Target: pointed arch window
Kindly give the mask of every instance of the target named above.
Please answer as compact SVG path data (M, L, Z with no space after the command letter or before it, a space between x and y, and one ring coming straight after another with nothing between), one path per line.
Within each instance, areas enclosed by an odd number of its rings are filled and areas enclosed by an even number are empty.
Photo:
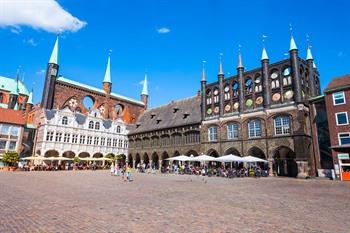
M224 90L224 100L229 100L231 98L230 95L230 86L229 85L225 85Z
M213 93L214 95L214 103L218 103L219 101L219 89L217 88L215 88Z
M213 104L212 103L212 94L211 90L207 90L206 95L206 99L207 105Z
M270 76L271 80L271 87L272 89L276 89L280 87L279 74L277 70L274 70L271 74Z

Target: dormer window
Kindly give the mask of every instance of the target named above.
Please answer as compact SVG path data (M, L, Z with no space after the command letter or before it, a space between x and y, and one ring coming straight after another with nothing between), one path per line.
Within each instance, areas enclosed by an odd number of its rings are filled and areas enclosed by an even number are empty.
M157 123L158 125L161 121L161 119L157 119Z
M136 128L139 128L141 125L142 124L136 124Z
M151 119L152 119L157 115L153 113L152 113L151 115Z
M176 107L174 108L173 109L173 113L175 113L180 109Z
M68 117L64 116L62 119L62 125L68 125Z
M190 114L189 113L185 113L184 115L183 113L183 119L186 119Z

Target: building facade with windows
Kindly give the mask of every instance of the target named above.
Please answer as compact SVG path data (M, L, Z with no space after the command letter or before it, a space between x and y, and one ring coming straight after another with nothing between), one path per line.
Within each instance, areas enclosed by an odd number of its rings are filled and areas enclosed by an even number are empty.
M350 112L350 75L345 75L341 77L332 80L324 91L325 107L326 105L329 130L329 134L331 147L331 151L336 174L340 178L344 180L350 180L350 130L349 118Z
M61 157L72 158L76 157L83 158L99 158L111 153L117 155L122 154L127 155L128 142L126 124L120 119L116 120L104 119L98 111L92 111L86 115L72 111L68 108L60 110L47 110L41 115L37 130L36 149L35 153L47 157Z
M47 67L41 105L35 113L33 118L36 119L37 133L35 141L35 145L34 154L49 157L77 157L84 158L101 157L111 153L117 155L127 155L128 141L127 135L128 131L127 129L128 125L134 123L137 117L147 108L148 94L143 91L141 95L141 100L132 99L112 92L111 65L111 60L109 55L108 59L107 66L101 89L78 82L59 75L58 50L58 38L57 38ZM144 85L147 85L147 77L145 77Z
M133 167L144 163L152 167L157 169L168 164L167 158L182 155L189 155L198 156L201 150L200 139L200 129L201 125L200 110L200 105L201 97L198 95L193 97L171 102L170 103L159 107L146 110L137 120L136 124L131 128L128 135L129 139L129 146L128 163Z
M313 134L311 126L309 98L320 94L319 74L313 60L310 48L307 49L307 56L305 60L299 57L298 50L293 37L291 37L289 53L289 59L270 64L266 49L263 48L260 67L256 69L245 71L241 54L238 55L237 75L226 78L224 75L222 62L220 62L217 82L207 83L204 70L201 83L202 105L201 149L204 153L215 157L226 154L234 154L240 156L250 155L270 161L270 166L277 175L288 176L314 176L316 172L315 161L320 159L315 157L313 142Z
M260 67L247 71L244 68L241 54L238 55L237 75L225 78L222 62L220 58L219 70L216 82L207 83L205 68L203 68L201 83L200 100L197 105L200 109L196 115L194 110L183 107L194 118L192 127L196 127L200 137L192 147L191 154L184 143L184 132L187 128L186 122L182 119L183 112L177 117L173 102L166 106L148 110L136 121L136 128L129 133L130 146L129 157L135 160L142 161L142 156L149 160L151 155L155 154L154 161L179 154L192 155L205 154L216 157L228 154L234 154L240 156L252 155L269 161L269 166L277 175L297 177L315 176L320 159L315 154L314 135L312 131L309 99L316 96L320 95L320 87L319 74L312 56L310 46L307 50L307 56L305 60L300 57L293 37L290 39L289 58L275 63L270 63L266 49L263 48ZM174 129L181 132L182 145L171 144L164 147L159 144L152 144L152 138L173 137ZM160 109L163 117L157 119ZM161 127L157 128L158 120L162 122Z
M30 116L33 109L33 104L32 100L33 96L33 91L29 92L23 81L19 80L19 73L16 78L8 78L0 76L0 158L8 151L15 151L22 157L29 155L33 148L33 140L35 132L35 127L31 124L32 120Z

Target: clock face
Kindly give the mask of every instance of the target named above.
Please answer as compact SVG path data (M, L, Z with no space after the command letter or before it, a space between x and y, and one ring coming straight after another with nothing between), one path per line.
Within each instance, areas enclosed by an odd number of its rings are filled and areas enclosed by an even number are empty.
M77 99L73 98L69 100L69 106L74 108L78 106L78 102Z

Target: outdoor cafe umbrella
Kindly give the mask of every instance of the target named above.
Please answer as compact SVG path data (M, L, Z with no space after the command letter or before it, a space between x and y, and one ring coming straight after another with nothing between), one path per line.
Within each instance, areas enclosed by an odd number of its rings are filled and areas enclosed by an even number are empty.
M199 155L201 156L194 157L189 160L190 161L205 162L212 161L216 161L216 158L206 155Z
M242 162L242 157L231 154L227 155L221 156L215 159L215 161L220 162Z
M24 160L44 160L45 158L46 157L38 156L31 156L22 158Z
M191 159L190 157L183 155L179 155L181 156L177 156L166 159L166 160L173 161L190 161Z
M246 156L244 157L243 157L241 161L244 162L249 162L251 163L256 162L260 162L269 163L267 162L269 161L265 160L252 156Z

